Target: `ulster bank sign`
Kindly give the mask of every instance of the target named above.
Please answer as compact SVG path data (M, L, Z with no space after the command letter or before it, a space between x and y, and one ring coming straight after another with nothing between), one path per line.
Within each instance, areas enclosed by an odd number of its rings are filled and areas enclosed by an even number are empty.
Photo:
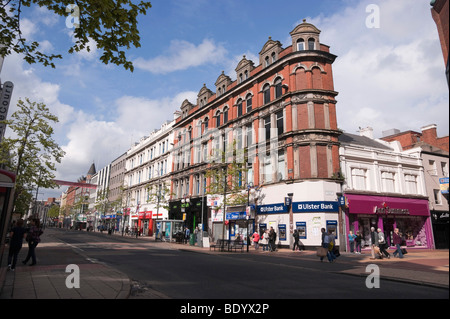
M330 201L315 201L311 202L292 202L292 211L295 213L300 213L323 212L332 212L334 213L339 211L339 207L338 202ZM289 211L288 207L282 203L277 204L265 205L257 206L257 214L269 214L288 213Z

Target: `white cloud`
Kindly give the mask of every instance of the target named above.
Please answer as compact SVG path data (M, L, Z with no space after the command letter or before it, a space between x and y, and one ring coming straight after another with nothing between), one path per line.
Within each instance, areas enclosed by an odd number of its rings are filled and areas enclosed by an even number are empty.
M339 92L337 107L339 127L350 133L355 133L359 127L370 126L374 128L375 137L380 137L382 131L392 128L420 131L420 127L433 123L438 125L438 135L448 135L449 125L448 114L448 89L444 73L444 64L435 23L431 18L430 7L427 2L416 3L412 7L410 1L403 0L395 1L378 1L380 12L380 28L367 29L365 22L368 14L364 9L373 1L367 0L327 17L322 16L308 20L322 30L320 41L330 46L330 52L338 56L333 65L334 89Z
M133 61L134 67L157 74L164 74L206 64L222 63L226 53L225 47L215 44L213 40L208 39L204 39L202 43L197 46L194 44L181 40L172 40L168 52L151 59L138 58Z

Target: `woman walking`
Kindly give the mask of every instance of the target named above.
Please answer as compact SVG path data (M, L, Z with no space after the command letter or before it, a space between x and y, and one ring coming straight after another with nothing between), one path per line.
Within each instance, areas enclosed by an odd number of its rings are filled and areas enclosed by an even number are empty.
M23 226L24 222L23 219L19 219L16 224L16 226L11 229L10 238L10 245L8 257L8 269L14 271L15 269L16 264L18 255L22 247L23 240L26 234L26 230Z
M393 238L393 243L396 247L396 251L393 252L393 256L396 257L397 253L399 258L403 258L403 252L402 254L401 247L402 239L399 233L399 229L397 228L394 229Z
M30 257L32 260L32 264L31 262L30 266L34 266L36 263L36 256L35 251L36 247L40 241L40 236L41 236L43 232L40 226L40 222L39 219L32 219L31 222L31 226L28 232L26 239L28 243L28 253L26 259L21 263L25 264L29 261Z

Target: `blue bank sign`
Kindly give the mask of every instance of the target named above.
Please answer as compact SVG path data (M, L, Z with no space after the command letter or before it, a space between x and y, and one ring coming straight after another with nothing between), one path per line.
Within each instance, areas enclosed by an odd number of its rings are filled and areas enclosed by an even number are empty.
M257 206L257 214L273 214L284 213L288 213L288 209L286 205L283 204L285 203L278 203L280 204L263 205Z
M311 202L292 202L292 209L294 213L320 212L339 212L339 203L336 201L315 201ZM289 212L288 207L282 203L277 204L263 205L257 206L257 214L274 214L287 213Z
M298 212L302 213L309 212L338 212L339 210L339 205L337 201L315 201L313 202L294 202L293 205L293 212Z

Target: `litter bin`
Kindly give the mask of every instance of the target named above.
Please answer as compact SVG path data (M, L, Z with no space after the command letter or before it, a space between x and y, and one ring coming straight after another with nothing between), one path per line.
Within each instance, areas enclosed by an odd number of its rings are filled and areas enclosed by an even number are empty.
M189 243L191 246L195 245L195 234L190 234L190 239Z

